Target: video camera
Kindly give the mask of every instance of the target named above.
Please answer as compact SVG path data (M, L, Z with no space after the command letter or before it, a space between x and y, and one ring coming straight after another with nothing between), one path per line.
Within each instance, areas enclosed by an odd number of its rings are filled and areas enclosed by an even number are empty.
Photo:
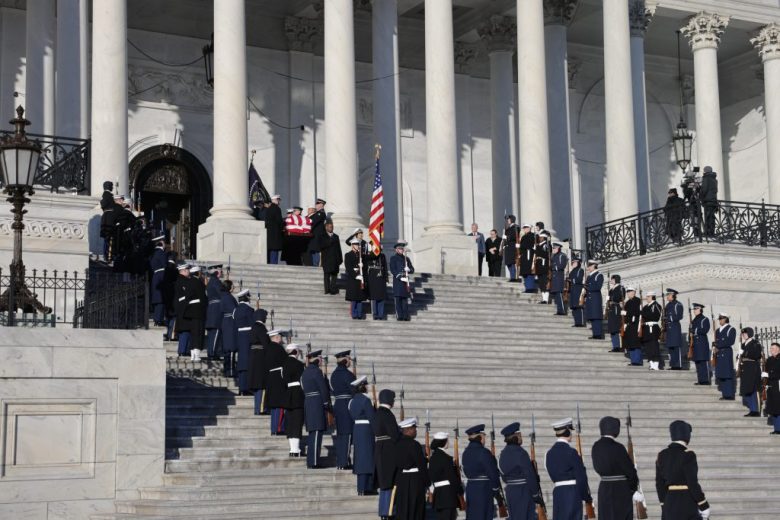
M680 185L683 191L684 199L689 202L697 201L699 199L699 195L701 188L701 177L697 176L700 171L700 167L696 166L695 165L689 173L684 175L683 179Z

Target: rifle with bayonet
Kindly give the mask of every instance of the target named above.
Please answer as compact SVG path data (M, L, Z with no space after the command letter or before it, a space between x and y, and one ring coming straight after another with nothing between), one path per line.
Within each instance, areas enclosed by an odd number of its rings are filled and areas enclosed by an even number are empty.
M306 349L306 355L305 366L308 366L309 362L309 354L311 353L312 349L311 337L311 333L309 333L308 342L307 340Z
M326 345L326 352L324 358L324 376L327 381L328 377L328 360L329 354L328 356L329 351L329 347L330 346Z
M506 502L501 484L500 483L495 497L500 518L506 518L508 514ZM491 445L490 450L494 458L496 457L495 438L495 426L493 413L491 413L491 433L490 431Z
M688 361L693 360L694 354L694 345L693 322L693 313L690 301L690 297L688 300L689 319L689 323L688 340L689 346L687 355Z
M466 505L461 476L461 470L459 456L459 427L458 420L456 417L456 425L454 429L455 437L453 447L453 459L454 467L457 478L458 489L461 491L458 494L458 509L462 511L466 511Z
M427 459L430 459L431 454L430 441L430 425L431 427L430 418L430 414L429 409L426 409L426 422L424 423L425 429L425 454Z
M644 320L641 311L644 305L643 304L643 292L641 286L639 290L640 296L639 294L640 302L640 314L638 326L638 338L641 340L643 336Z
M766 408L764 405L766 403L768 395L768 377L761 377L760 385L761 389L759 396L759 414L763 416L768 416ZM769 345L765 345L761 360L759 361L761 374L766 373L766 364L769 358Z
M357 362L358 364L357 348L355 344L353 342L352 370L353 374L357 379Z
M274 322L275 310L273 309L271 309L270 318L270 322L271 330L275 329L274 328Z
M607 277L608 290L607 295L607 302L604 309L604 313L603 320L606 321L609 319L609 314L612 305L612 301L610 295L611 289L609 289L609 284L611 280L610 272L608 270Z
M372 382L371 380L372 388L372 400L374 409L378 408L377 394L376 389L376 377L375 373L374 362L372 362L372 367L371 365L372 373Z
M229 280L230 280L231 268L231 257L229 254L228 265L226 271L226 279Z
M718 341L713 340L712 345L712 350L710 362L712 368L715 369L717 366ZM714 311L711 305L710 310L711 327L715 330L715 324ZM717 336L717 330L716 332L716 338Z
M628 454L636 469L636 460L634 451L634 447L630 430L632 426L632 420L630 410L630 405L627 405L627 411L628 413L626 422L627 430L627 448ZM646 505L643 499L642 501L635 501L635 505L637 513L637 518L641 520L648 519ZM641 482L638 486L638 492L644 496L641 487Z
M666 296L664 286L662 283L661 293L662 301L661 331L659 337L659 342L664 344L666 343L667 325L667 321L665 312L666 306Z
M405 395L403 383L402 384L399 396L400 398L400 421L406 420L405 419L404 401Z
M534 414L532 414L532 428L530 438L531 445L530 448L530 456L532 465L537 481L537 492L539 496L539 501L536 505L537 520L547 520L547 511L543 496L536 458L535 443L536 443L535 420Z
M577 404L577 412L576 435L576 449L580 457L584 461L582 453L581 428L580 411L579 404ZM595 519L596 517L595 510L592 501L585 501L586 518L591 519ZM592 496L588 485L587 492L588 497L593 497Z

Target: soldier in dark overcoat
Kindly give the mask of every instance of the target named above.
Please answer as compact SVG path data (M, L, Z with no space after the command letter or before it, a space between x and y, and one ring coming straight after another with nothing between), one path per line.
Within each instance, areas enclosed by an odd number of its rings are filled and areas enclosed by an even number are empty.
M760 417L759 406L759 393L761 390L762 371L761 366L764 354L764 350L762 346L754 337L755 333L752 327L744 327L741 332L741 346L739 358L740 392L743 405L748 408L748 412L744 417Z
M484 445L485 441L485 424L479 424L466 430L469 442L462 455L462 470L467 480L466 489L466 518L470 520L492 520L494 516L493 500L500 491L501 483L496 459Z
M641 339L643 356L648 360L650 370L660 371L660 361L661 357L659 341L661 332L663 310L660 304L656 300L656 292L651 290L646 293L646 303L641 311L642 335Z
M304 413L305 397L301 380L306 365L299 359L300 351L299 345L292 343L287 345L285 349L287 356L283 363L283 379L285 386L284 408L285 412L285 430L289 445L289 457L300 457L301 450L300 445L304 420Z
M625 350L627 351L631 366L643 366L642 345L640 336L641 325L642 303L633 287L626 287L626 299L621 312L624 322L622 342Z
M237 333L234 315L234 311L238 303L232 293L233 289L233 282L229 280L224 280L220 295L220 309L222 313L222 320L220 328L220 332L222 337L223 363L223 373L225 377L233 377L235 372L235 366L236 354L238 349L237 338Z
M410 321L410 316L408 306L411 290L409 275L414 273L414 268L409 258L405 255L406 242L401 241L394 245L395 253L390 260L390 268L393 278L393 292L395 304L397 321Z
M668 350L671 370L681 370L683 366L683 361L686 354L683 342L681 322L684 314L684 308L681 302L677 300L678 291L671 288L666 288L666 298L667 302L665 306L664 325L666 328L665 345Z
M205 328L207 335L207 352L208 358L212 360L217 358L217 353L222 350L220 332L223 314L221 309L222 265L213 265L208 267L209 275L206 287L206 293L208 301L206 312Z
M155 248L148 262L151 275L150 290L150 302L153 307L153 318L155 326L164 326L166 323L164 293L165 274L167 265L168 256L165 250L165 235L154 237Z
M388 267L386 258L380 248L378 253L372 252L363 260L367 263L366 282L368 293L368 297L371 301L372 309L372 316L374 320L386 320L385 301L387 294Z
M346 253L344 257L344 265L346 277L346 283L345 300L350 301L350 311L352 319L364 319L363 304L366 298L365 282L368 264L364 262L362 254L360 250L360 240L354 237L351 241L351 250Z
M336 424L336 433L334 443L336 458L337 469L350 469L351 465L349 456L353 426L353 421L348 408L349 401L352 397L352 383L357 377L348 369L351 365L350 349L335 354L337 365L330 377L330 386L334 400L333 408Z
M250 352L249 357L248 380L249 390L254 393L254 411L255 415L267 414L268 410L267 396L265 396L268 373L268 369L266 361L266 348L270 345L270 340L265 323L267 319L267 310L259 308L254 311L254 321L251 328L250 335Z
M533 233L529 224L523 224L519 243L520 257L520 271L519 275L523 278L525 291L531 293L536 292L536 282L533 274L534 268L534 252L536 245L536 235Z
M458 514L459 498L463 493L462 483L455 467L453 457L447 453L449 435L445 432L436 432L430 446L430 453L428 471L433 488L432 505L436 513L437 520L453 520L457 518Z
M191 267L190 271L191 275L187 280L188 286L187 304L184 310L184 315L190 322L190 349L192 361L200 361L200 354L202 349L204 337L204 325L206 314L206 293L205 286L202 280L199 276L200 271L200 267L196 265Z
M734 361L733 345L735 344L737 336L737 330L729 322L729 316L723 312L718 315L719 326L715 331L715 340L713 344L716 362L714 369L715 376L717 380L718 386L722 394L720 400L735 400L736 391Z
M316 266L320 265L320 254L324 238L326 233L325 224L328 219L325 209L326 201L318 197L315 202L315 211L307 217L310 219L312 236L307 247L307 253L311 261L311 265ZM305 265L309 265L307 262Z
M337 280L339 268L343 261L339 236L333 232L333 223L329 220L325 225L325 232L321 239L321 246L320 250L322 267L324 276L324 294L338 294Z
M556 242L552 244L553 254L551 260L551 277L549 290L550 295L556 306L556 315L566 315L566 312L563 298L563 294L566 282L565 277L568 264L568 258L566 254L562 252L562 244Z
M323 437L328 428L327 414L332 411L329 386L320 368L322 351L318 350L310 353L308 357L309 362L301 378L301 382L305 396L304 410L305 424L308 433L307 446L307 467L311 469L321 467L320 452Z
M710 348L710 342L708 337L711 327L711 322L703 313L705 306L698 303L693 303L693 310L694 316L691 325L691 333L693 336L693 361L695 362L697 377L697 385L711 385Z
M248 374L251 345L251 332L254 321L254 309L251 303L251 295L248 289L244 289L237 294L238 304L234 312L237 334L237 339L236 380L239 391L239 395L249 395L250 391Z
M511 281L518 281L518 274L516 270L516 257L519 246L518 240L520 235L520 230L516 222L516 217L513 215L507 215L505 218L506 225L502 237L503 259L508 271L508 279Z
M357 489L358 495L375 494L376 487L374 481L375 464L374 457L375 444L373 426L375 411L370 399L366 396L367 388L367 376L362 376L350 383L354 394L348 404L347 408L353 423L353 439L354 449L353 472L357 477Z
M672 443L658 454L656 462L656 489L659 501L662 505L662 519L667 520L694 520L698 519L707 520L710 515L710 507L698 480L698 467L696 454L688 447L691 437L692 427L684 421L676 420L670 424L670 434Z
M187 306L190 288L189 277L190 277L189 264L181 260L177 266L178 274L174 286L174 295L175 331L178 337L178 357L186 355L190 349L191 320L185 316L185 311Z
M505 484L505 493L509 515L509 520L531 520L535 518L535 503L543 501L539 491L539 483L529 455L522 445L522 438L519 422L515 422L502 429L501 433L504 437L506 444L499 457L498 466Z
M624 309L624 303L626 299L626 289L621 283L621 276L617 274L610 276L607 306L607 330L610 336L612 347L612 352L621 352L621 338L622 326L621 313Z
M284 248L284 239L285 223L280 206L281 195L272 195L271 202L265 209L265 225L267 242L268 260L268 264L278 264L280 259L281 253Z
M625 447L616 440L620 431L620 419L608 416L601 419L599 425L601 438L594 443L591 453L594 471L600 475L600 483L598 491L599 520L633 520L633 500L644 501L644 497L636 493L639 485L639 478L635 467Z
M270 343L265 349L265 356L268 373L266 381L266 397L267 405L270 410L270 421L271 435L280 435L285 433L284 422L284 407L287 387L283 375L283 365L287 355L282 344L282 331L278 330L273 330L269 332Z
M578 520L583 518L583 502L592 503L585 466L577 450L570 445L572 437L573 422L570 418L552 424L557 440L545 456L545 466L551 480L554 484L553 493L553 503L554 519L569 520Z
M536 285L541 294L540 304L549 304L549 287L548 289L551 251L549 241L549 235L543 232L537 235L537 243L534 250L534 259L536 275Z
M392 491L396 469L395 462L395 444L400 434L396 420L392 410L396 394L391 389L384 389L379 392L378 399L379 403L372 426L373 428L375 444L374 459L376 467L376 483L379 490L378 513L379 518L387 519L391 514L390 508Z
M416 418L411 418L400 422L401 435L398 440L395 447L395 455L397 470L395 474L395 500L396 508L395 519L400 520L425 520L426 490L430 484L426 459L423 447L415 439L417 432Z
M603 308L602 295L601 291L603 286L604 277L598 270L598 262L590 259L587 263L587 277L585 283L586 296L585 307L585 316L587 320L591 322L592 330L592 334L591 339L604 339L603 328Z
M585 290L585 272L581 265L581 260L574 256L571 261L571 269L569 273L568 280L570 285L569 294L569 307L572 311L574 327L586 327L585 320L585 310L580 302L582 294Z
M775 342L770 345L769 356L765 363L764 373L762 371L762 382L766 385L767 393L767 400L765 404L765 409L771 420L773 425L773 430L770 434L780 435L780 344Z

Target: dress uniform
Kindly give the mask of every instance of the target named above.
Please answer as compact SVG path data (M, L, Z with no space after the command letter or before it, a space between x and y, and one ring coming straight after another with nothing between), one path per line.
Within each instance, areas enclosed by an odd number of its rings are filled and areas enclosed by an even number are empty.
M544 304L549 304L549 287L548 289L551 252L547 233L540 233L537 237L537 243L534 249L534 260L536 275L536 283L538 288L541 292L542 298L539 303Z
M569 418L552 424L557 440L545 456L545 466L551 480L554 484L553 495L553 520L581 520L583 516L583 502L592 502L585 467L579 454L570 444L573 426L572 419Z
M312 237L309 242L307 250L311 259L311 265L316 266L320 264L320 255L322 240L326 233L325 228L325 224L328 219L324 208L326 201L318 197L315 202L315 212L308 216L311 223L311 229Z
M372 252L364 259L367 263L366 284L368 291L368 297L371 301L372 307L372 316L374 320L386 320L385 301L387 293L388 267L386 257L380 250L378 254Z
M268 408L266 392L268 373L268 369L266 361L266 349L271 343L265 323L267 318L267 311L264 309L256 309L254 312L254 321L250 333L250 349L248 375L250 391L254 392L254 411L255 415L266 414Z
M424 449L415 439L417 430L415 417L400 422L401 435L395 445L395 454L397 470L395 476L395 502L396 510L395 519L400 520L425 520L426 490L430 483Z
M305 399L304 409L305 413L305 425L308 433L307 446L307 468L321 468L320 454L323 435L328 428L327 413L331 411L330 394L327 381L319 367L321 359L321 350L312 352L308 355L309 363L301 378Z
M336 464L338 469L349 469L351 465L349 456L353 430L353 420L347 407L352 396L352 388L351 384L357 377L349 370L351 350L336 353L337 366L330 376L330 386L334 400L333 409L335 417L336 434L335 439Z
M536 246L536 235L532 232L530 224L523 224L519 243L520 255L520 276L523 277L525 292L532 293L536 292L536 282L533 274L534 266L534 250Z
M283 367L287 354L281 343L282 339L281 330L273 330L268 333L271 341L265 351L266 365L268 369L268 373L266 383L266 397L267 405L270 410L270 427L272 435L279 435L285 432L284 423L284 409L287 385L284 380Z
M502 238L503 244L503 251L504 263L507 268L510 282L517 280L516 261L517 250L519 247L519 228L516 223L516 217L513 215L508 215L505 217L506 225Z
M234 315L235 309L238 303L235 298L231 293L233 286L232 281L228 280L224 282L220 295L220 307L222 315L222 319L220 331L222 337L223 371L224 377L233 377L235 370L235 359L238 348L237 341L237 333Z
M594 443L591 453L594 471L600 475L600 483L598 491L598 520L633 520L633 500L643 501L644 497L638 492L639 478L635 467L625 447L615 439L620 433L620 420L613 417L603 417L599 424L601 438Z
M766 380L767 396L765 408L772 421L773 427L771 434L780 435L780 347L777 343L773 343L770 348L770 355L766 361L764 372L760 375Z
M320 251L324 280L324 294L338 294L337 280L340 266L343 262L343 258L339 236L333 232L333 226L332 222L328 222L325 228L325 232L321 240L322 243Z
M720 312L718 319L721 325L715 332L715 336L714 347L717 349L716 356L717 363L714 370L718 385L722 395L720 400L734 400L736 392L733 345L735 344L737 336L737 331L729 322L729 315Z
M603 339L603 308L602 295L601 291L603 286L604 276L598 270L598 262L589 259L588 264L589 270L587 278L585 282L586 297L585 306L585 315L587 320L591 321L592 331L591 339Z
M152 239L157 244L149 260L149 270L151 271L150 298L150 302L153 307L153 318L155 326L161 326L165 325L165 310L164 293L165 273L167 265L168 256L165 250L165 235Z
M666 292L667 303L665 307L665 317L664 315L666 330L665 345L668 350L671 370L681 370L683 366L683 359L686 353L683 344L681 322L683 318L684 310L683 305L676 298L679 292L667 287Z
M562 244L555 242L553 245L553 255L551 261L551 269L550 294L556 306L556 315L565 315L566 313L563 299L563 295L565 284L565 272L568 265L568 258L561 250Z
M249 395L249 380L248 375L251 344L251 332L254 321L254 310L250 301L251 295L248 289L244 289L237 294L238 304L234 312L237 333L236 338L237 345L236 378L240 395Z
M467 480L466 489L466 501L467 505L466 516L467 520L492 520L494 516L494 497L500 492L501 482L496 459L484 445L485 433L485 424L480 424L465 430L469 438L469 442L462 455L462 470Z
M387 519L392 513L390 506L395 470L395 456L394 447L400 433L392 408L394 404L395 394L392 390L384 389L379 392L378 399L379 403L372 426L374 435L375 445L374 455L377 484L379 490L378 511L378 516L383 519Z
M539 483L529 455L522 445L520 437L520 422L515 422L505 427L501 432L507 444L500 454L498 467L505 485L505 493L509 515L509 520L536 520L535 504L543 499L539 494Z
M580 303L580 298L585 288L585 272L581 265L581 260L576 257L572 257L572 267L569 273L568 280L570 285L569 298L569 308L571 309L574 322L574 327L585 327L585 312Z
M191 322L185 315L189 293L189 278L190 276L188 263L181 261L177 266L178 274L174 286L174 304L175 324L174 328L178 338L178 356L184 356L189 352L190 348Z
M352 250L347 252L344 257L344 263L346 278L346 284L345 299L350 302L350 310L352 319L364 319L363 307L363 303L366 299L365 282L368 264L362 261L362 255L360 251L360 242L356 237L350 241Z
M649 364L649 368L656 371L660 369L660 348L659 341L661 330L661 322L663 311L662 307L655 299L656 293L653 291L648 291L646 295L650 301L642 308L641 314L642 320L642 351Z
M209 273L209 279L206 288L206 294L208 301L206 313L205 327L207 334L207 355L209 359L215 359L217 352L221 350L220 337L220 331L222 320L221 298L220 296L222 284L220 280L220 273L223 265L214 265L208 267Z
M621 277L618 275L612 275L610 282L614 283L608 292L607 327L610 337L612 345L612 352L618 352L621 350L621 312L623 309L627 291L621 283Z
M710 513L709 505L698 481L698 468L696 454L688 448L691 436L692 427L686 422L677 420L670 424L671 444L659 453L656 462L656 489L662 508L662 516L664 520L708 520Z
M206 294L205 287L201 279L197 276L193 276L200 272L199 266L193 266L190 270L191 275L187 280L187 304L184 310L184 315L190 322L190 350L193 361L200 361L200 355L202 348L204 336L204 326L206 310Z
M284 220L279 203L281 199L281 195L273 195L271 199L271 203L265 210L265 222L268 256L268 264L278 264L280 259L281 253L284 248L284 228L285 230Z
M302 387L301 380L305 367L304 363L298 358L300 350L298 344L288 344L285 348L287 356L282 366L283 379L285 386L284 408L285 412L285 432L288 440L290 457L300 457L300 446L304 417L304 409L305 399Z
M431 443L428 470L430 480L433 487L432 504L437 520L455 520L458 515L457 511L459 502L458 497L463 494L462 483L455 467L453 458L445 450L448 444L448 434L444 432L436 432Z
M373 494L376 488L374 481L375 464L374 459L375 444L373 427L375 412L370 399L366 396L367 384L367 376L362 376L350 383L354 394L347 406L349 414L353 422L353 439L354 449L353 472L357 477L357 489L358 495Z
M406 246L406 242L399 242L394 245L395 253L390 260L390 270L393 276L393 293L395 302L397 321L410 321L410 316L408 307L411 294L411 288L409 279L409 275L414 273L414 268L411 262L404 252Z
M635 296L635 289L629 286L626 291L627 297L621 312L624 322L623 341L623 346L627 352L632 366L642 366L643 362L641 346L641 340L639 337L641 314L642 309L640 297Z
M762 346L754 337L754 330L750 327L745 327L741 332L743 340L739 357L740 375L740 393L743 405L747 407L749 411L746 417L756 417L760 416L759 409L759 393L761 389L761 364L764 352Z
M693 303L694 315L691 325L691 332L693 335L693 358L696 368L698 385L711 385L710 357L710 343L708 337L711 327L710 319L703 315L704 305Z

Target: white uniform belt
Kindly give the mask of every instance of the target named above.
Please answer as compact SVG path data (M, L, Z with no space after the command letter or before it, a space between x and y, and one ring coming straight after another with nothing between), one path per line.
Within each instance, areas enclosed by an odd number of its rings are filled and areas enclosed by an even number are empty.
M278 367L268 370L271 371L278 371L276 370L280 371L283 370L283 367Z
M419 472L419 468L411 468L409 469L404 469L403 468L402 473L417 473Z
M353 396L349 395L337 395L336 394L335 399L349 399Z
M661 323L657 322L645 322L644 324L648 326L657 326Z
M523 485L527 483L527 479L514 479L512 480L507 480L506 483L508 485Z
M476 477L468 478L466 479L470 482L479 481L489 481L489 478L486 476L480 476Z
M622 475L617 475L615 476L603 476L599 479L603 482L614 482L625 481L627 480L626 476Z
M320 395L319 391L315 391L317 392L309 392L304 395L307 397L311 397L318 396Z
M183 296L179 298L178 301L182 301L186 299L186 296Z
M240 332L251 331L251 326L249 327L241 327L237 329Z
M231 313L225 313L224 312L223 317L227 318L228 317L233 317L233 314Z
M384 441L391 440L391 437L384 435L382 436L377 436L375 437L375 441Z
M577 484L576 480L568 480L564 481L554 482L554 487L570 486L575 485Z
M359 419L354 421L354 424L370 424L370 421L367 419Z
M160 272L165 271L165 268L159 268L154 270L154 273L156 273Z
M199 303L200 301L200 299L196 299L192 300L189 300L188 304Z
M287 384L287 387L290 387L301 386L301 383L299 382L291 382Z
M436 488L448 486L452 484L447 480L443 481L441 481L435 482L433 484L434 488Z
M216 300L209 300L209 304L219 303L222 301L218 299Z

